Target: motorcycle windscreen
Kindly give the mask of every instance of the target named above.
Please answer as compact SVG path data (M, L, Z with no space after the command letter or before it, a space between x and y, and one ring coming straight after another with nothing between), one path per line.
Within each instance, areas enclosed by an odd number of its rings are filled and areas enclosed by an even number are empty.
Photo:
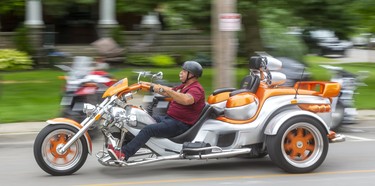
M129 79L125 78L121 80L116 83L107 89L104 93L102 97L103 98L114 95L126 89L127 87L128 89L128 80Z

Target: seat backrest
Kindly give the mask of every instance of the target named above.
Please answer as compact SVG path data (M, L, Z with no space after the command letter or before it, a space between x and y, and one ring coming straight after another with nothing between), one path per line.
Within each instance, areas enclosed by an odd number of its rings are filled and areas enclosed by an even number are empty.
M180 143L181 144L185 142L191 142L195 137L202 125L209 117L211 115L213 108L212 106L206 103L206 104L201 113L198 121L189 129L182 134L179 135L168 139L176 143Z
M247 75L247 76L243 78L240 85L240 89L246 89L253 93L257 93L256 92L259 86L260 82L259 76L253 75Z

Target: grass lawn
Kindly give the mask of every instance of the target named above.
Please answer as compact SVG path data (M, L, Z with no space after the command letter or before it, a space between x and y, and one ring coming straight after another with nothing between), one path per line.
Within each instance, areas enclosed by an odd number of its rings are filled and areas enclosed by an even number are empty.
M57 70L31 70L33 71L13 72L3 72L0 76L0 123L31 121L42 121L59 116L59 106L61 93L64 82L56 77L64 74L64 72ZM371 63L354 63L352 64L341 64L335 66L341 66L347 70L354 73L365 70L370 72L370 76L364 81L368 86L359 88L360 95L356 95L356 103L358 109L375 109L375 97L372 96L372 91L375 86L375 64ZM313 72L313 78L317 80L329 80L330 76L329 72L320 66L321 62L327 63L335 63L335 60L325 58L321 58L313 56L307 56L306 61L309 65L308 71ZM178 74L181 68L143 68L146 70L154 72L163 71L165 80L169 82L178 82ZM109 72L119 79L129 77L130 84L136 82L136 74L131 72L140 68L117 68ZM205 89L207 96L213 91L212 81L213 83L213 70L209 68L205 68L201 82ZM242 68L236 70L237 88L242 77L248 74L248 69Z
M31 70L33 71L13 72L3 72L0 76L0 123L18 122L27 121L42 121L59 116L60 109L59 105L62 92L62 88L64 81L57 78L59 76L64 75L64 72L57 70ZM129 77L129 83L135 83L137 74L131 71L138 70L142 70L139 68L122 68L109 70L117 79ZM165 69L152 68L154 69L144 68L143 70L154 72L162 71L164 74L164 79L170 82L179 82L178 74L181 68L169 68ZM212 91L212 78L213 70L208 68L204 70L204 74L200 81L205 88L206 95L209 95ZM238 81L249 72L245 69L238 69L237 72Z

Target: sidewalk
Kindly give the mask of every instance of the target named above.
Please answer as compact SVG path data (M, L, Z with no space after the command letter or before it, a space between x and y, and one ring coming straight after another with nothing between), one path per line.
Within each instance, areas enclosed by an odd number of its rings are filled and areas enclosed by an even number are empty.
M47 123L43 121L44 122L30 122L12 123L8 123L0 124L0 135L22 134L27 133L38 133L41 129L47 125ZM358 120L375 120L375 110L358 110Z

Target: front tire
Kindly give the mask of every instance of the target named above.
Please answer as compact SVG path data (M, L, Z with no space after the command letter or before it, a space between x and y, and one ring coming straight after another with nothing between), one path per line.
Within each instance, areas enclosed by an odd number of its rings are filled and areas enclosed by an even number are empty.
M325 129L320 122L313 118L304 116L297 116L288 120L281 126L276 135L270 135L266 137L267 150L272 161L279 167L287 172L294 173L305 173L313 171L322 164L326 157L328 150L328 138L326 137L327 133Z
M81 168L85 162L87 158L88 152L88 148L86 140L83 136L75 142L63 153L59 153L57 149L68 142L78 131L77 129L71 126L67 125L48 125L39 132L34 143L34 156L37 163L44 171L52 175L57 176L69 175L72 174Z

